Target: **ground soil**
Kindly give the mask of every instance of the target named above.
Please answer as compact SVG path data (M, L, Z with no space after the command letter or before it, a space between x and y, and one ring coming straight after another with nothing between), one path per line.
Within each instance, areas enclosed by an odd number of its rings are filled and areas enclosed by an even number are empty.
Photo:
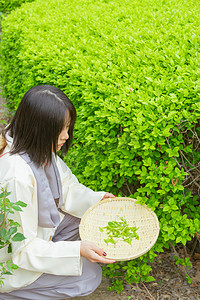
M200 259L198 260L192 259L193 265L192 270L188 270L188 273L193 279L192 283L189 285L185 279L183 274L183 270L179 270L174 261L173 254L172 252L165 250L167 252L159 254L155 261L152 265L152 270L151 275L155 277L155 282L147 283L134 284L131 286L127 285L122 293L118 294L113 291L107 291L107 287L109 286L110 282L108 278L104 278L99 288L92 294L88 296L73 298L79 300L116 300L120 299L143 300L147 299L156 300L186 300L184 299L193 300L200 300Z
M193 244L189 245L185 248L189 256L192 254L191 260L192 264L192 268L187 271L191 278L193 279L191 284L188 284L184 277L184 269L177 266L173 258L174 254L172 250L167 250L163 253L159 254L152 265L152 270L151 275L155 277L155 282L129 285L125 285L125 289L122 293L118 294L114 291L108 291L108 287L111 285L110 279L104 277L101 284L95 292L88 296L82 297L77 297L72 299L79 300L111 300L126 299L143 300L147 299L158 300L182 300L186 299L193 300L200 300L200 249L199 240L197 240L196 246L194 249ZM5 103L4 99L0 96L0 133L4 125L1 122L7 120ZM181 258L185 253L181 247L179 248L175 248Z

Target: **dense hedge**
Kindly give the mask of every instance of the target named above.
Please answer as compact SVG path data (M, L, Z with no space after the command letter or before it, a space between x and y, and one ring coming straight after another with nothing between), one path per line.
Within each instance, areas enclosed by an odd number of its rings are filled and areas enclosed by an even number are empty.
M23 6L20 10L14 11L3 23L3 34L1 50L2 62L2 84L10 109L16 108L24 92L34 85L49 84L59 87L66 92L76 106L78 113L74 144L66 160L81 182L94 189L108 191L137 198L139 202L145 203L155 211L159 219L161 228L159 239L153 250L143 257L128 263L122 263L120 270L116 271L119 266L110 266L107 271L110 275L123 273L128 282L153 279L147 276L151 268L145 263L165 247L174 246L178 243L186 244L200 229L199 215L200 211L199 201L200 187L199 181L200 139L200 127L199 70L200 66L199 43L200 10L199 1L134 0L92 1L41 0ZM120 289L122 282L116 282Z
M11 11L21 6L23 3L27 2L31 2L34 0L0 0L0 12L4 12L6 13Z

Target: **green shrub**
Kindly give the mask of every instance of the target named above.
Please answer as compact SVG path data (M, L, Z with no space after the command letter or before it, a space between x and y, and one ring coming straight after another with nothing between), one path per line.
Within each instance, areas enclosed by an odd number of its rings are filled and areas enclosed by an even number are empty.
M31 2L34 0L0 0L0 12L6 12L6 13L11 11L21 6L23 3L27 2Z
M10 253L12 252L12 241L21 241L25 239L24 235L17 231L21 224L14 222L11 217L14 213L14 211L22 211L21 207L26 207L26 204L24 202L18 201L14 203L10 201L8 197L9 197L10 193L5 188L1 188L0 199L0 251L1 255L0 262L0 286L2 286L4 282L2 281L4 280L3 275L12 275L14 270L18 268L18 266L12 263L11 257Z
M3 34L1 46L2 66L2 86L10 109L16 108L22 96L30 87L40 84L50 84L61 88L75 104L78 112L78 119L76 124L74 145L65 160L82 183L96 190L110 191L119 195L135 197L141 203L146 204L155 211L159 219L161 230L157 243L149 253L133 261L110 266L105 271L111 278L122 273L127 282L147 281L152 279L148 274L151 269L147 262L153 260L157 253L170 246L174 246L178 243L186 245L200 228L199 215L200 211L199 200L200 186L198 181L199 177L200 107L199 90L200 86L199 73L200 62L199 47L200 8L197 1L182 1L135 0L91 1L41 0L24 6L7 17L3 24Z

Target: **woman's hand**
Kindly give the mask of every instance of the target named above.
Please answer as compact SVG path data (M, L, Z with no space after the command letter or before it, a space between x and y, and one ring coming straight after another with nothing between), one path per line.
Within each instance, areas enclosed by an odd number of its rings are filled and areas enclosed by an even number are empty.
M80 255L84 257L89 260L89 261L93 263L95 262L107 264L115 263L117 261L109 259L105 258L106 254L102 249L98 247L94 244L92 242L82 241L81 240L80 251Z
M82 241L81 243L80 250L80 255L84 257L90 261L91 262L95 262L109 264L114 263L117 261L105 258L106 254L103 250L91 242ZM108 198L112 198L116 197L116 196L110 193L105 193L105 194L101 200Z
M111 193L109 193L107 192L102 199L102 200L108 198L112 198L117 197Z

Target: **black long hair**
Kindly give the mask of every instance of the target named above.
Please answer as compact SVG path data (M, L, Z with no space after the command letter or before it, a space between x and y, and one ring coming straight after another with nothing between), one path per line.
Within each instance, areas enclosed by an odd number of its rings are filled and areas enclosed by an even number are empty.
M76 110L74 106L67 96L58 88L48 85L40 85L32 88L25 93L11 122L8 126L5 131L9 133L13 139L13 143L11 151L11 154L20 153L28 153L32 161L41 166L45 162L52 162L52 151L56 154L58 138L61 132L68 123L69 125L69 138L66 142L63 148L65 148L65 152L66 154L72 142L73 134L73 130L76 119Z

